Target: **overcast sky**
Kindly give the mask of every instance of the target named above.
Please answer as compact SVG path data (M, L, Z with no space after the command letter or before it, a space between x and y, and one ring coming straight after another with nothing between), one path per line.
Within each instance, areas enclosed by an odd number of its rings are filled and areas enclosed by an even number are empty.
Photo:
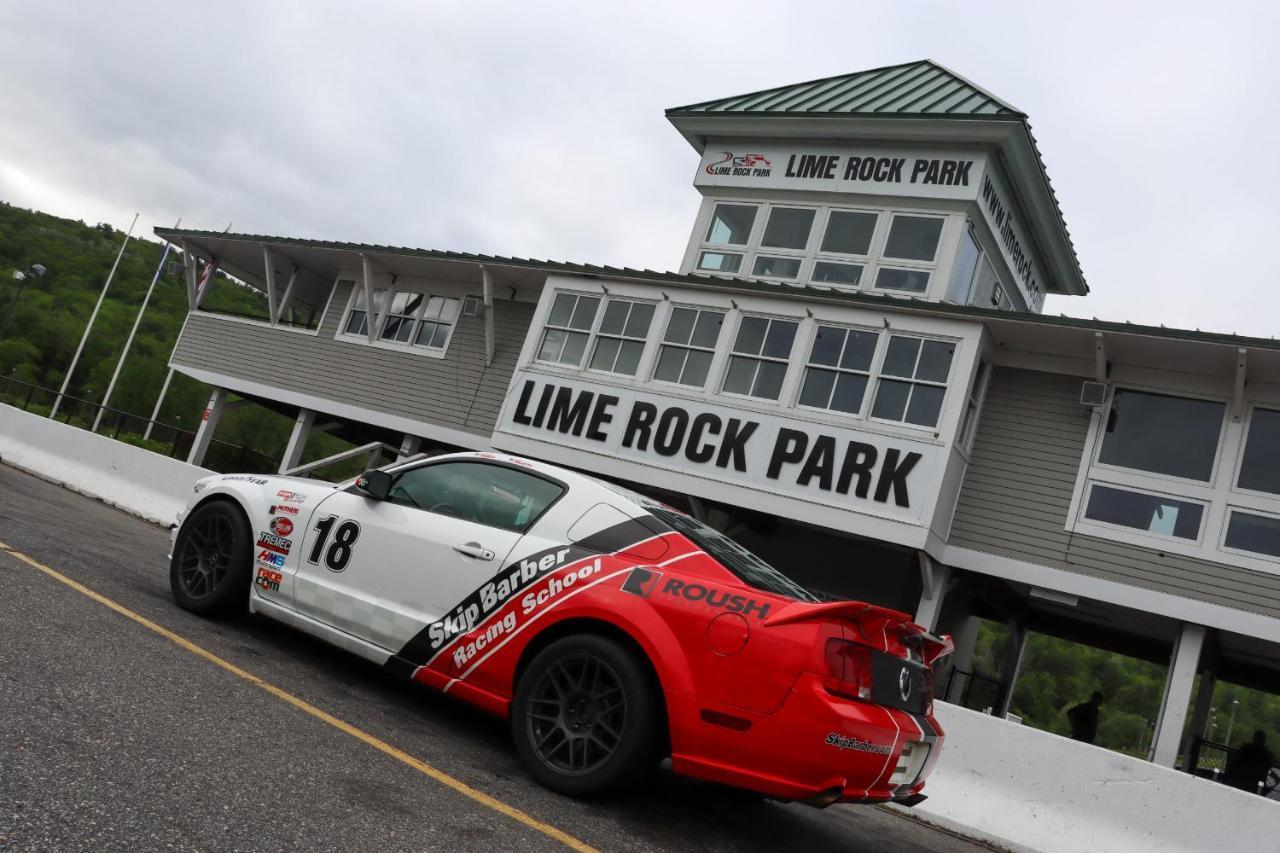
M1050 297L1046 311L1271 336L1280 332L1279 270L1266 253L1280 244L1280 71L1272 56L1280 29L1280 3L882 3L579 3L163 3L8 0L0 5L0 200L124 228L137 210L146 231L182 217L184 227L309 237L668 269L677 268L698 203L692 180L698 157L664 119L663 108L873 67L931 57L1029 113L1093 294L1086 298Z

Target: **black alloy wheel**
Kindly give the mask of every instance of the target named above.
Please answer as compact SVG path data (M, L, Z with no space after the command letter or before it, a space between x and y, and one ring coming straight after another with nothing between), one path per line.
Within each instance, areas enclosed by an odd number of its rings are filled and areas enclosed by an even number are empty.
M618 674L601 658L586 654L574 654L559 658L541 674L526 711L526 724L538 758L551 769L567 775L581 775L595 771L614 755L621 741L627 718L627 700Z
M652 766L657 727L655 721L656 699L651 677L632 652L609 638L592 635L566 637L549 645L532 660L518 685L512 711L512 731L520 755L539 782L559 792L576 796L591 796L633 781Z
M185 609L205 615L224 615L243 611L247 602L252 559L251 538L247 520L239 509L224 501L216 501L199 506L181 527L174 546L170 572L171 588L177 603Z

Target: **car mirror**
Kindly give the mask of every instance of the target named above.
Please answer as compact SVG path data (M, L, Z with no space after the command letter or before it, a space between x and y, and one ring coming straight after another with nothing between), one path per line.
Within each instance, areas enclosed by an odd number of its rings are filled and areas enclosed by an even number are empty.
M354 485L356 490L364 496L377 500L386 500L392 485L392 476L387 472L379 470L368 470L361 474L356 480Z

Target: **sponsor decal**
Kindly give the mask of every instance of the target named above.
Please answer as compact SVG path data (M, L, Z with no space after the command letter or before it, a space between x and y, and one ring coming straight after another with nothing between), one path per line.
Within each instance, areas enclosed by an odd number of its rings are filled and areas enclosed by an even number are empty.
M261 532L257 543L259 547L283 555L287 555L291 547L291 540L268 532Z
M280 490L275 494L281 501L290 503L299 504L305 503L305 496L296 492L288 490Z
M635 568L621 586L623 591L648 599L656 589L658 580L662 577L662 573L646 568Z
M283 578L282 573L267 568L259 567L255 584L265 591L277 591Z
M459 644L452 654L452 659L456 667L462 668L476 656L502 636L510 635L516 629L516 613L508 612L499 620L495 620L486 627L485 631L466 644Z
M273 567L283 567L285 563L285 556L266 549L258 551L257 559L258 563L267 565Z
M570 571L560 576L553 576L547 586L536 593L530 593L524 596L521 601L521 607L523 615L528 615L557 597L574 585L582 583L601 571L602 561L598 558L592 562L574 571Z
M468 632L483 618L511 600L519 591L542 576L564 564L573 549L569 548L560 548L525 558L502 574L492 579L470 595L443 619L429 625L427 629L430 652L436 652L453 639Z
M854 736L847 737L834 733L830 733L826 736L825 743L838 749L850 750L883 755L892 754L892 746L873 743Z
M703 585L672 578L666 581L662 588L663 593L683 598L689 601L705 603L707 606L741 614L745 616L754 615L761 620L765 618L770 608L770 603L761 603L742 594L732 593Z
M297 516L299 512L299 507L282 504L271 505L269 512L273 515L279 514L284 515Z
M737 155L732 152L724 151L720 159L709 162L705 167L705 174L715 176L768 177L772 174L772 165L770 160L758 153L749 153Z
M282 536L288 536L293 532L294 526L293 522L289 518L281 517L277 517L272 519L270 526L272 533Z
M226 475L221 478L224 482L238 481L247 482L257 485L267 485L267 480L261 478L248 475Z

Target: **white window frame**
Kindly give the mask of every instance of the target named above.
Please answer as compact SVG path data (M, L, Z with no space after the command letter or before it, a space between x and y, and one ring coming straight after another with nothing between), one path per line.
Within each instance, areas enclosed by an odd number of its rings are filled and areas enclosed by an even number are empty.
M652 330L659 317L658 304L657 300L604 293L588 338L583 361L580 367L583 371L605 376L634 378L640 375L645 363L645 357L651 345ZM637 341L642 344L641 353L634 373L622 373L612 370L604 370L590 367L596 348L601 338L607 338L623 341ZM610 304L615 301L630 303L623 333L614 334L601 332L600 327ZM635 305L650 305L654 307L646 335L641 338L630 337L625 334L625 326ZM615 367L620 350L614 360Z
M976 359L974 379L966 397L964 408L961 412L957 435L956 446L967 456L971 453L976 437L987 392L995 365L987 355L980 353ZM972 420L969 420L970 406L973 412Z
M589 361L594 339L594 333L602 317L607 294L599 292L570 289L556 289L551 295L547 315L542 318L536 339L533 354L533 362L538 364L563 370L582 372ZM550 324L550 313L554 308L555 301L563 294L597 299L598 303L590 325L587 329L575 329L569 326L554 326ZM539 357L547 332L554 329L587 336L582 358L578 364L569 364L559 361L551 361L543 360ZM579 303L575 302L574 309L570 313L570 320Z
M1064 529L1071 532L1218 563L1223 563L1280 575L1280 558L1225 547L1230 512L1236 510L1268 517L1280 517L1280 495L1237 489L1236 484L1254 408L1280 409L1275 401L1247 400L1247 416L1236 422L1231 416L1231 400L1227 395L1122 381L1109 389L1106 405L1093 415ZM1195 399L1204 399L1222 403L1225 409L1210 481L1205 482L1098 463L1106 427L1116 388ZM1203 504L1205 508L1199 539L1195 542L1087 519L1084 515L1092 483Z
M815 319L812 331L807 337L807 344L799 364L800 374L794 392L793 407L802 411L821 413L826 415L863 421L868 420L869 402L873 396L890 330L864 325L856 325L823 321ZM866 376L867 381L859 411L854 413L802 404L800 398L809 368ZM874 334L878 337L867 372L837 366L813 365L810 360L818 332L823 326L837 328L849 332L864 332ZM898 424L902 426L915 426L904 424Z
M723 345L724 332L730 321L731 309L710 305L700 305L673 302L667 312L655 312L654 322L655 326L661 316L663 330L655 339L654 353L647 377L648 381L667 387L689 390L706 391L714 375L716 356ZM703 312L720 314L722 319L719 332L715 346L708 348L692 344L692 334L688 344L667 343L664 337L676 309L694 310L700 316ZM711 357L706 376L700 386L660 379L656 375L663 351L668 346L684 351L686 356L681 368L682 375L687 364L687 352L694 351L709 353ZM695 327L698 320L695 316Z
M426 296L413 314L413 325L409 341L401 342L382 338L382 329L390 315L388 302L388 313L380 319L366 306L366 324L376 324L373 342L369 340L367 332L355 333L346 330L358 294L363 294L363 285L357 280L352 288L334 336L335 340L394 351L412 353L431 358L445 358L456 335L458 325L461 319L461 309L462 297L440 294L413 284L397 286L390 283L379 283L370 288L376 297L377 290L385 290L392 301L397 291L420 293ZM438 348L419 345L414 342L423 313L430 304L433 297L454 301L458 305L443 347Z
M941 266L955 215L951 213L902 207L876 207L843 203L780 201L726 197L708 198L708 217L694 249L691 265L692 274L757 280L772 283L808 284L848 291L861 291L908 298L927 298L937 285L936 273ZM932 262L887 258L883 255L893 220L898 216L941 220L942 226ZM868 213L877 217L867 255L856 255L821 251L821 243L833 212ZM815 214L805 249L783 249L763 246L763 237L774 208L815 210ZM715 209L720 204L755 207L756 212L746 244L714 244L706 240ZM929 278L923 291L912 291L874 287L881 267L926 272ZM838 263L859 265L863 268L857 285L813 281L813 275L817 263ZM754 272L756 260L761 256L797 259L801 263L794 278L758 275ZM742 255L742 261L737 272L731 273L699 268L699 262L704 252Z
M870 387L870 403L866 408L866 418L869 422L892 425L907 429L937 433L952 393L952 380L957 356L960 351L960 340L950 337L893 328L889 328L884 330L877 356L875 382ZM931 426L910 423L904 420L894 420L876 417L871 414L879 388L881 379L943 388L943 398L940 404L938 422ZM949 343L953 345L952 361L948 368L947 379L941 383L930 380L922 380L912 377L886 376L882 373L883 363L892 337L901 337L921 340L921 347L917 354L916 365L918 366L920 354L923 350L923 343L927 341Z
M733 399L750 400L760 404L769 404L781 407L789 381L795 368L794 357L797 343L801 338L804 318L756 311L738 311L730 340L725 343L725 354L715 386L716 394ZM750 359L758 363L753 375L751 384L753 388L759 372L758 362L765 361L784 364L785 369L777 398L758 397L751 394L741 394L725 390L725 386L734 357ZM737 352L734 348L743 320L749 318L763 319L769 322L762 344L762 354L755 355ZM796 327L790 350L786 358L780 358L763 355L763 347L774 322L793 323Z
M1086 526L1095 526L1139 537L1147 541L1147 547L1162 547L1169 543L1178 543L1189 546L1200 546L1205 540L1212 507L1210 500L1194 498L1148 488L1140 488L1099 479L1091 479L1087 485L1083 498L1080 503L1078 522ZM1093 488L1098 486L1133 493L1198 505L1202 510L1196 537L1189 539L1176 536L1098 520L1087 517L1087 508Z

